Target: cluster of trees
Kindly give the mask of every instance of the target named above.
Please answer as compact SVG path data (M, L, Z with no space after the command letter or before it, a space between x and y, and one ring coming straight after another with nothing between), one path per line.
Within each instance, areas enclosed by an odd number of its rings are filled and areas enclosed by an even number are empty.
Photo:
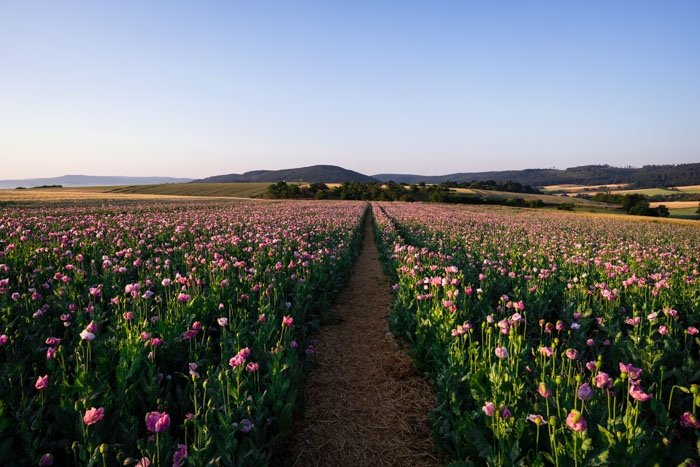
M660 205L654 209L650 207L648 199L643 194L624 194L598 193L591 198L592 200L620 205L624 211L631 215L635 215L657 217L669 217L669 211L665 205Z
M43 185L29 188L32 189L53 188L61 188L64 186L59 184L57 185ZM17 190L25 190L28 188L20 186L15 188Z
M700 201L700 193L683 192L678 191L670 194L652 195L648 195L647 199L651 202L660 202L683 201Z
M288 184L283 181L279 181L279 182L272 184L267 187L265 195L267 198L278 199L307 199L311 198L320 199L326 199L329 188L325 183L317 182L302 186L295 184Z
M284 180L268 186L265 197L277 199L328 199L351 200L384 201L421 201L481 204L487 202L481 196L453 192L451 188L467 188L504 191L516 193L540 193L528 185L524 186L516 182L502 182L498 183L494 181L464 183L446 182L435 185L427 185L423 182L411 185L401 184L390 181L383 184L378 182L345 182L331 189L326 184L318 182L305 185L287 184ZM508 201L515 205L529 206L527 202L519 198L520 203L514 202L515 198ZM496 202L494 197L491 201L491 205ZM497 204L505 204L504 200Z
M430 201L430 193L435 190L431 187L419 187L415 184L409 188L391 181L384 184L377 182L345 182L331 189L324 183L318 182L307 185L287 184L284 180L268 186L265 197L277 199L327 199L350 200L385 201Z
M516 193L539 194L543 194L543 192L529 185L524 185L518 182L508 180L498 182L493 180L481 181L475 181L467 182L461 182L447 181L440 184L449 188L458 188L475 189L495 191L500 191Z
M405 201L409 202L418 201L463 204L496 204L519 207L542 207L546 205L540 200L525 200L521 198L484 197L473 194L453 192L452 188L460 185L447 182L434 185L427 185L423 183L409 185L401 184L390 181L383 184L376 182L345 182L331 189L325 183L314 183L306 185L287 184L284 180L268 186L265 196L274 199L325 199L379 201ZM491 186L507 187L509 184L498 184L494 182ZM520 190L527 189L516 183L512 186Z

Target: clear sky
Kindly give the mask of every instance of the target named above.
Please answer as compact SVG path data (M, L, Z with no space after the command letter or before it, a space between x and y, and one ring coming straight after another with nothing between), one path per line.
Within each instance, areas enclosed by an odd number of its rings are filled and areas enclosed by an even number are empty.
M338 165L370 175L381 173L445 174L463 172L603 164L639 167L646 164L700 162L700 0L476 1L256 1L0 1L0 179L42 177L68 174L202 177L260 169L280 169L319 164Z

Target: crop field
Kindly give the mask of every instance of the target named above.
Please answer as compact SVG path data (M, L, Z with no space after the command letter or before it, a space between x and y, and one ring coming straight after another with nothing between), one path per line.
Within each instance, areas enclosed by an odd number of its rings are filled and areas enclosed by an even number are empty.
M672 218L681 219L694 219L696 220L700 218L697 211L700 206L700 202L696 201L671 201L667 202L652 202L648 204L653 208L663 205L667 207Z
M393 333L411 344L415 362L436 386L439 407L433 415L433 431L438 441L460 465L692 465L698 462L700 387L700 264L700 229L692 223L647 222L539 211L472 207L457 210L453 207L382 203L374 206L377 234L388 269L394 274L395 310L390 319Z
M671 195L679 193L700 193L700 185L686 186L680 186L673 189L658 188L646 189L631 189L625 188L627 184L621 184L617 185L552 185L543 187L543 190L547 193L553 192L557 193L578 194L580 193L593 195L597 193L606 192L617 194L643 194L648 196L663 195Z
M457 189L458 192L463 192L480 195L485 198L493 197L500 198L520 198L527 201L532 200L540 200L545 203L555 205L568 203L573 204L579 207L584 207L608 209L615 209L615 206L607 203L598 202L580 198L572 198L546 194L542 195L538 194L520 193L516 193L490 190L472 189Z
M0 465L176 465L274 465L280 462L281 442L299 411L303 377L315 353L315 334L336 291L345 284L358 251L362 221L368 210L365 202L221 200L118 193L94 189L11 190L17 198L0 207L0 449ZM383 262L394 279L395 309L389 317L392 333L408 344L417 367L432 381L439 407L432 413L434 438L456 465L674 465L698 461L700 389L700 230L694 222L497 207L406 203L373 203L372 212Z
M137 185L117 188L110 192L114 193L153 195L189 196L222 197L257 198L262 196L270 183L186 183L184 184L168 184L146 185Z
M545 193L554 192L575 194L582 193L588 193L605 192L611 190L621 190L629 184L596 185L583 185L563 184L561 185L550 185L542 187L542 189Z
M163 196L156 195L120 193L115 191L122 187L85 187L65 188L57 187L55 188L38 188L18 190L0 190L0 206L24 206L42 204L56 205L61 204L96 204L108 202L128 202L163 199Z
M294 412L299 408L297 393L308 360L315 354L312 337L331 297L344 282L357 251L366 203L342 202L271 203L210 201L167 203L143 200L138 204L111 204L108 200L98 205L45 205L0 208L0 465L267 465L278 454L280 437L288 430Z
M666 195L671 195L679 193L700 193L700 187L696 185L697 186L686 186L678 187L675 189L666 189L662 188L650 189L624 190L614 190L610 193L617 194L641 194L649 196Z

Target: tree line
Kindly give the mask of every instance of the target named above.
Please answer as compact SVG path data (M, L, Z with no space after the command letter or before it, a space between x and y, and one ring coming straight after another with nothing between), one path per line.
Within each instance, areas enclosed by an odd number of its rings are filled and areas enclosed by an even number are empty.
M345 182L331 189L325 183L317 182L306 185L288 184L282 180L269 186L266 190L265 197L275 199L325 199L379 201L406 201L447 202L463 204L504 204L521 206L540 207L544 205L541 200L526 201L521 198L504 199L499 197L487 198L474 194L453 192L453 188L464 188L521 193L542 193L527 185L523 185L517 182L497 182L493 181L464 183L448 182L432 185L421 183L409 185L389 181L385 183L373 182Z
M625 212L632 215L636 215L656 217L669 217L669 211L665 205L660 205L655 208L651 208L647 197L639 193L625 194L599 193L590 198L590 200L620 205Z

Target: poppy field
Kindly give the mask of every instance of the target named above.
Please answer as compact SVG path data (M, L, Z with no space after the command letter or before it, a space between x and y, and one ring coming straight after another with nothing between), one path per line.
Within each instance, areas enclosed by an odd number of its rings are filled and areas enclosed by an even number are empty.
M357 254L366 204L356 203L153 202L40 207L4 207L0 212L0 465L174 465L266 465L279 456L280 442L299 406L297 394L307 362L314 353L313 336L332 296L343 284Z
M700 230L696 225L646 222L528 210L385 203L374 205L375 227L387 270L394 276L395 310L390 317L392 332L410 344L416 365L429 376L437 392L438 406L432 414L435 437L457 465L697 465L700 436L700 365L698 361L700 345Z

